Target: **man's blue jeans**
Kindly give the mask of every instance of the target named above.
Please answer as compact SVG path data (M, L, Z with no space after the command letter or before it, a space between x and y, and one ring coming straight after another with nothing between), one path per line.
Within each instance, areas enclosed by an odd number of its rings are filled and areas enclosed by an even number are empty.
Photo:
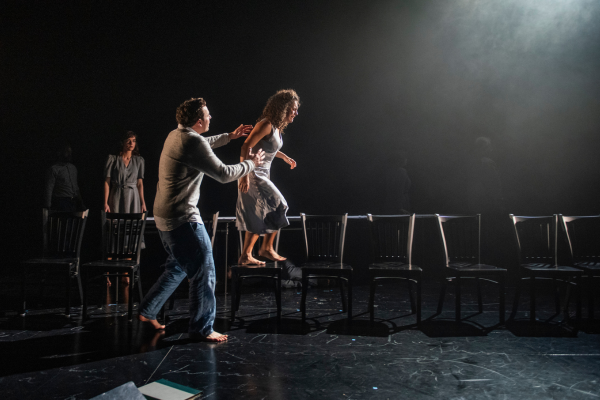
M156 319L158 313L164 304L186 276L190 279L189 292L190 302L189 306L190 318L189 332L207 336L213 332L213 327L216 311L216 305L214 293L215 287L215 270L210 239L203 224L192 222L187 222L172 231L158 231L168 256L163 273L144 298L140 306L140 314L149 319Z

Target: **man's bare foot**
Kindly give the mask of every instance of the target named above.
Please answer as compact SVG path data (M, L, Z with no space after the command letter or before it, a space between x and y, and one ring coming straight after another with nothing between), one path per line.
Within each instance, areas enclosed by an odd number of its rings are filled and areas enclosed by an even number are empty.
M243 265L255 265L253 264L259 265L263 265L266 263L264 262L256 259L250 255L242 254L238 260L238 264Z
M165 325L161 325L157 320L152 320L145 317L141 315L138 315L138 319L143 322L149 322L154 328L158 330L165 329Z
M279 255L272 249L270 250L260 249L259 252L259 256L267 258L273 261L284 261L287 259L286 258Z
M228 335L224 334L221 334L215 331L214 331L206 337L202 337L197 334L190 334L190 338L191 338L196 341L209 342L223 342L228 340Z

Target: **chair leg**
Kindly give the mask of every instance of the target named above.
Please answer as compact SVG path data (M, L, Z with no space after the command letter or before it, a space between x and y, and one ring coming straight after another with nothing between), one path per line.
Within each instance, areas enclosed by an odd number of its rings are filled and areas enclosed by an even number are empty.
M588 300L588 317L590 321L593 320L594 316L594 307L593 286L592 281L594 277L590 272L586 280L587 291L586 289Z
M521 285L523 284L523 280L520 276L516 287L515 296L513 303L512 311L510 316L509 317L510 321L514 319L518 310L518 307L520 299L521 289Z
M448 281L446 277L444 277L442 281L442 285L436 314L438 315L442 312L445 295Z
M22 305L21 314L19 314L23 317L25 316L27 312L26 303L26 282L27 266L23 264L22 281L21 293L22 295Z
M237 278L238 280L237 284L238 283L236 291L236 303L235 308L236 312L239 311L241 299L241 291L244 277L242 276L238 276Z
M71 295L71 274L70 267L67 272L66 276L65 285L66 283L65 296L65 315L66 317L70 317L71 305L70 299Z
M461 321L461 280L460 276L457 275L455 279L455 320L457 323Z
M351 272L347 279L348 291L348 304L347 308L348 314L348 321L350 325L352 323L353 309L353 283L352 274Z
M277 321L279 322L281 319L282 310L281 303L281 271L277 271L276 274L275 286L275 290L277 309Z
M231 269L232 273L231 282L231 303L230 316L231 322L234 322L235 318L236 296L237 284L237 272L235 269Z
M305 274L303 270L302 277L302 293L300 307L301 311L301 315L302 329L304 326L304 324L306 320L306 303L308 284L308 274Z
M133 308L134 290L134 286L135 278L133 270L132 270L129 275L129 281L128 302L128 320L131 322L133 318Z
M560 294L556 278L553 278L554 289L555 295L555 310L556 314L559 314L561 310L560 309ZM568 288L568 283L567 286Z
M409 296L411 307L411 313L416 313L415 301L414 300L414 295L412 287L412 283L410 279L408 278L406 279L408 294L409 292Z
M416 288L417 294L416 302L417 312L417 326L421 326L421 313L422 315L421 304L422 300L421 295L421 276L419 275L417 279L416 286L418 287Z
M343 284L344 283L342 278L338 277L337 281L340 288L341 299L342 307L342 312L346 312L347 311L347 307L346 304L347 304L344 291Z
M84 274L83 278L84 288L83 295L82 316L82 320L85 321L87 317L87 308L89 293L89 278L87 274Z
M140 304L144 297L141 283L141 273L140 271L141 267L138 267L137 272L137 283L139 295Z
M79 271L76 276L77 281L78 285L79 294L80 300L80 304L83 304L83 290L82 288L81 275Z
M535 277L530 275L530 322L535 322L536 319L535 314L536 297L535 288Z
M581 327L581 317L582 311L581 313L582 303L582 286L581 288L582 280L582 275L578 274L576 278L577 289L576 300L576 321L577 327Z
M374 277L371 277L370 290L369 299L369 303L368 308L369 306L370 319L370 323L373 324L374 322L374 299L377 282Z
M481 290L481 283L479 277L475 277L476 281L478 300L478 311L479 313L483 313L483 304Z
M505 324L505 293L506 275L504 272L499 278L499 315L499 320L501 324Z

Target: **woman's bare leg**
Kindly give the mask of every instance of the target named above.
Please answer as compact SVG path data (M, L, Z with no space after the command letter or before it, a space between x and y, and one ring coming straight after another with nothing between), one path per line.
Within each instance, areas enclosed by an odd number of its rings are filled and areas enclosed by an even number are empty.
M272 233L266 234L259 252L260 257L265 257L273 261L283 261L287 259L279 255L275 251L273 244L278 232L274 232Z
M257 264L262 265L266 263L261 261L260 261L251 256L252 250L260 234L256 234L246 231L245 235L243 248L238 263L243 265L252 264Z

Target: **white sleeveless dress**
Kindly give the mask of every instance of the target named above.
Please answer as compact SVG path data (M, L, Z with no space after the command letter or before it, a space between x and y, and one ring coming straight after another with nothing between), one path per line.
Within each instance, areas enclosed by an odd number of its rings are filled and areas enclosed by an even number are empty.
M286 214L288 209L288 205L284 197L270 179L270 165L283 144L282 137L278 129L272 126L272 132L259 141L252 150L255 154L261 148L265 153L264 164L249 174L249 188L247 193L243 193L238 189L238 196L236 208L236 225L239 231L247 231L258 234L272 233L289 224Z

